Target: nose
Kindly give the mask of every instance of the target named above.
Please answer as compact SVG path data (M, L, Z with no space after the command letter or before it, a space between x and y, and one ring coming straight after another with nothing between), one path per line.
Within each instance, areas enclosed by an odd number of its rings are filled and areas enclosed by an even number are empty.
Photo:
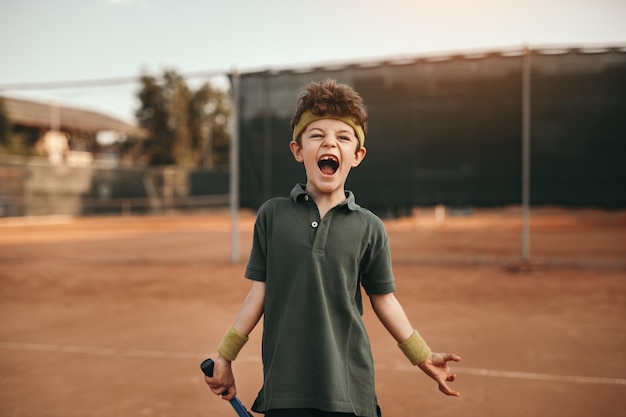
M337 142L337 138L334 134L328 133L330 134L325 135L323 145L326 147L335 147Z

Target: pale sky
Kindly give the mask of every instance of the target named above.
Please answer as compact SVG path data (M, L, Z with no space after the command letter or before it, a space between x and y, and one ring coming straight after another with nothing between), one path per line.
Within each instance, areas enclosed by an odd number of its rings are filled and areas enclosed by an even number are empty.
M521 46L525 41L531 46L558 45L573 46L626 44L626 0L321 0L304 2L291 0L0 0L0 86L8 84L100 79L123 77L139 77L144 69L155 76L170 68L185 73L204 71L218 73L238 68L242 71L263 69L313 66L326 63L381 59L437 53L501 49ZM87 108L132 121L138 104L136 98L137 85L81 89L22 91L0 91L1 95L44 101L55 100L63 105Z

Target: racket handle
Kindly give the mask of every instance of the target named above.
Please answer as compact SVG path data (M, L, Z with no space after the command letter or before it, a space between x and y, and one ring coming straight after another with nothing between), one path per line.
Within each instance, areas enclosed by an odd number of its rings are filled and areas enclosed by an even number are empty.
M235 396L229 401L231 405L234 409L239 417L254 417L248 411L238 398L239 397ZM200 366L202 371L206 376L211 377L213 376L214 365L214 361L209 358L203 361Z

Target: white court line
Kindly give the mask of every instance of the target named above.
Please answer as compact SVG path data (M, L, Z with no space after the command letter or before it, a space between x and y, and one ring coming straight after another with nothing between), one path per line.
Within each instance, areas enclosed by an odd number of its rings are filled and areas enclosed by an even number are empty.
M562 375L534 373L529 372L509 371L495 370L480 368L469 368L452 365L451 368L454 374L463 374L479 376L516 379L523 379L545 381L567 382L576 383L599 384L626 385L626 379L618 378ZM404 371L412 371L413 367L406 365L392 367L388 367L384 366L376 366L377 369L385 370Z
M618 378L596 377L558 375L533 373L527 372L505 371L492 370L477 368L454 368L456 373L482 376L510 378L536 380L562 382L586 383L597 384L605 384L626 385L626 379Z
M77 353L120 356L128 356L150 358L196 359L204 359L204 356L196 352L168 351L143 350L139 349L126 349L69 345L44 344L32 343L24 343L0 342L0 349L26 350L35 351L42 351L64 353Z
M127 356L149 358L195 359L205 359L206 355L195 352L128 349L67 345L28 343L0 342L0 349L39 351L66 353L76 353L119 356ZM626 379L619 378L576 376L546 374L526 372L493 370L480 368L469 368L453 366L453 373L489 377L546 381L594 384L626 385ZM388 370L414 372L414 367L406 366L383 366L375 366L379 370ZM260 363L259 358L248 356L250 357L240 357L238 361Z

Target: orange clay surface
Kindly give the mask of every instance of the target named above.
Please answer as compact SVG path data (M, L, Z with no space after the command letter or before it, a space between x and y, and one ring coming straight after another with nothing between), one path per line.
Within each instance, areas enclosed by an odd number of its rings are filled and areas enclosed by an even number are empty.
M235 417L230 406L206 389L198 364L214 351L228 325L232 322L250 284L242 275L250 248L254 215L243 211L239 218L239 263L231 263L230 217L226 211L158 216L125 217L0 219L0 416L53 417ZM437 218L433 209L416 210L412 217L385 221L390 237L399 298L412 322L436 351L452 351L464 357L454 368L461 397L452 399L438 392L436 384L408 362L366 304L365 318L373 345L379 401L385 417L424 416L570 417L623 416L626 409L626 213L590 210L535 209L531 218L531 264L520 263L520 214L518 209L477 210L469 215ZM234 366L240 400L249 407L261 384L260 341L261 329L258 325Z

